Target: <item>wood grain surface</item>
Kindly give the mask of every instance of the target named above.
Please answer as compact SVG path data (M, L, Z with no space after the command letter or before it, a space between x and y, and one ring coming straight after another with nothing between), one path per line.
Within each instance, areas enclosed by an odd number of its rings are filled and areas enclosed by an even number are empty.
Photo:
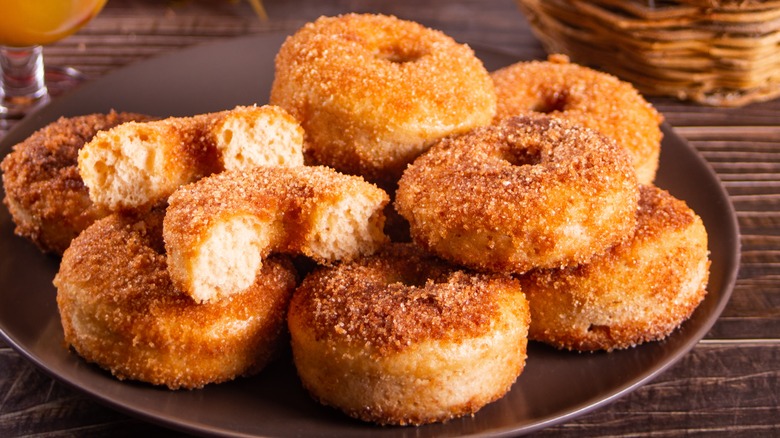
M672 127L695 147L718 174L737 212L742 243L741 264L732 298L710 333L687 356L649 383L606 406L570 421L539 431L532 436L590 437L693 436L721 436L780 437L780 101L758 103L742 108L711 108L664 98L650 98ZM227 1L110 0L104 11L81 32L45 49L47 63L74 66L93 79L132 63L189 46L243 35L282 31L290 33L318 16L353 11L395 14L444 31L460 41L504 51L522 59L538 59L547 56L511 0L487 0L283 1L264 1L270 20L260 22L247 3ZM0 341L0 437L36 436L43 437L142 436L146 434L180 435L113 410L49 377ZM0 136L14 124L0 125Z

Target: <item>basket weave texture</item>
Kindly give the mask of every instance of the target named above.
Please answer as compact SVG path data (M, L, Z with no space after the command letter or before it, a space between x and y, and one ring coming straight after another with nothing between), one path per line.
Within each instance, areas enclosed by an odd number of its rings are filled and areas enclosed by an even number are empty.
M780 0L551 0L515 0L528 19L534 32L548 52L566 54L575 62L604 70L632 83L645 95L670 96L714 106L739 106L780 96Z

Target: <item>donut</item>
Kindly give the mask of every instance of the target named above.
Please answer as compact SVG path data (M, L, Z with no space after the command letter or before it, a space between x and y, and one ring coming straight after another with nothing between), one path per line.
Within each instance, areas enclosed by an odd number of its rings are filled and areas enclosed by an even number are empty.
M155 210L146 217L117 213L99 220L82 232L65 252L54 283L57 288L57 303L61 318L66 344L87 361L108 370L116 377L166 386L171 389L192 389L256 373L274 358L277 350L287 342L285 322L287 308L296 284L296 273L289 260L278 258L266 260L253 285L241 293L215 303L199 304L174 286L168 274L162 239L162 213Z
M530 304L531 320L529 338L549 344L561 349L584 351L625 349L645 342L664 339L686 320L705 297L709 271L707 234L701 219L682 201L655 186L642 186L636 231L631 239L594 258L586 265L550 270L536 270L519 277Z
M614 143L595 131L557 119L544 116L517 116L488 127L478 128L465 135L443 139L409 166L400 180L395 202L397 211L409 221L412 239L426 249L452 262L480 270L521 273L537 267L558 267L583 263L596 254L627 238L634 228L639 194L635 175L627 154Z
M294 364L304 386L314 399L360 420L386 425L416 425L443 421L474 413L487 404L502 397L521 373L525 366L529 317L528 304L517 281L508 276L475 273L456 268L408 243L393 243L386 246L373 255L330 267L322 267L307 276L294 293L288 314L288 320Z
M16 144L0 165L5 195L3 200L10 212L15 225L15 233L32 241L43 251L60 255L79 233L97 219L106 216L108 212L90 201L88 191L78 172L77 159L79 149L98 132L125 122L150 120L149 116L131 113L119 113L112 111L106 114L93 114L66 118L62 117L37 131L20 143Z
M79 170L94 203L111 211L126 209L147 208L165 200L176 188L205 176L228 169L245 169L262 165L294 166L303 165L302 145L303 141L302 128L292 117L280 108L271 106L239 106L231 110L186 117L170 117L163 120L141 123L127 123L99 133L80 150L78 160Z
M278 252L308 256L320 263L353 258L373 251L387 239L383 232L384 219L383 210L389 199L384 191L358 177L341 174L329 168L316 166L303 166L298 168L262 167L246 171L228 171L208 177L179 189L170 197L163 232L171 277L175 285L199 302L222 298L251 285L266 256Z
M648 184L654 180L658 165L662 136L660 127L663 117L639 93L631 84L620 80L614 76L569 62L565 55L551 55L547 61L537 61L519 62L491 73L497 97L497 120L516 115L534 113L545 113L551 116L563 118L598 131L614 140L631 154L639 183Z
M468 131L475 127L489 124L495 113L495 96L490 75L471 49L439 31L391 16L368 14L348 14L335 17L322 17L304 26L283 43L275 59L275 73L269 102L284 108L300 121L306 133L305 152L308 163L325 165L345 173L359 175L387 190L391 190L407 164L439 138Z

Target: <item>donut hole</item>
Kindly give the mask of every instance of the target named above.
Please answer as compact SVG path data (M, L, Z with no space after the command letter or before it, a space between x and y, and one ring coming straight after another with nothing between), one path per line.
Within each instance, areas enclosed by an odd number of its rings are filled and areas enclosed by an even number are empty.
M393 269L389 270L390 276L387 280L388 285L393 283L408 287L421 288L438 284L444 284L448 283L449 277L447 269L432 267L430 263L415 263L415 260L409 260L402 263L401 269Z
M543 158L542 150L540 147L536 147L525 145L521 145L512 145L506 148L502 151L501 158L516 166L531 165L536 165L541 163Z
M395 282L407 287L424 287L428 283L429 277L423 273L415 271L401 273L398 277L394 278Z
M530 109L535 112L539 113L548 114L555 112L561 112L565 110L568 102L568 94L563 91L555 91L555 92L541 96L537 101L533 103Z
M425 56L425 52L419 48L415 47L408 47L401 44L396 44L380 48L377 57L394 64L402 64L414 62Z

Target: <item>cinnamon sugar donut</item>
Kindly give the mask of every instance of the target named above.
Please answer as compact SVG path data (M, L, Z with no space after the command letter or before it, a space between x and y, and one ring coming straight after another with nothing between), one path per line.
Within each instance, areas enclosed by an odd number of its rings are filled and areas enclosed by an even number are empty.
M662 134L659 126L663 118L638 92L632 85L611 75L572 63L563 55L551 55L547 62L538 61L520 62L493 72L491 76L494 82L497 99L497 120L510 116L533 113L545 113L551 116L563 118L598 131L614 140L631 154L639 183L648 184L654 180L658 164Z
M563 349L583 351L623 349L647 342L665 338L690 316L705 296L709 272L707 234L701 219L682 201L676 199L667 192L652 186L642 186L637 227L632 239L613 248L584 265L556 270L533 271L520 278L530 303L532 320L529 337Z
M636 178L626 153L598 132L560 120L542 116L518 116L438 143L408 167L400 181L395 204L397 209L410 223L412 239L427 249L453 262L479 269L502 272L523 272L536 267L558 267L581 263L628 237L635 225L638 194Z
M468 131L474 127L489 124L495 113L495 95L489 74L470 48L455 41L441 32L424 27L417 23L383 15L349 14L336 17L322 17L306 25L283 43L276 57L276 69L270 97L270 103L283 107L300 121L306 132L306 154L310 162L329 166L346 173L361 175L387 189L394 185L407 164L439 138Z
M294 361L303 384L313 397L324 404L336 407L352 417L381 424L414 425L442 421L473 413L506 393L525 366L529 316L528 304L517 282L507 276L470 273L453 267L421 251L411 244L391 244L372 256L318 270L307 276L293 296L288 315Z
M114 214L97 221L78 236L64 253L59 271L54 280L66 343L86 360L108 370L119 379L131 379L172 388L197 388L257 372L268 363L286 338L285 323L286 312L296 281L296 273L289 260L278 258L267 259L251 287L227 300L200 305L174 286L168 274L161 233L163 212L155 211L143 219L128 215Z
M170 274L175 284L198 301L219 299L251 285L265 258L271 253L280 252L306 255L321 263L353 258L372 252L387 239L382 230L384 223L383 207L388 203L388 196L384 191L358 177L341 174L329 168L314 166L297 168L263 167L244 172L230 171L214 175L179 189L170 198L164 224L164 235Z
M187 117L174 117L146 123L127 123L100 133L79 151L79 170L94 203L112 211L150 207L164 200L179 186L220 171L235 169L247 169L261 165L298 166L303 164L303 132L298 122L280 108L271 106L239 106L230 110Z
M77 164L78 151L100 131L130 121L149 121L149 116L131 113L119 113L112 111L107 114L93 114L67 118L63 117L37 131L25 140L14 146L12 151L2 160L3 183L5 191L4 202L8 208L16 225L15 233L31 240L43 251L61 254L68 246L73 238L94 221L108 214L107 210L93 204L89 198L88 190L79 174Z

